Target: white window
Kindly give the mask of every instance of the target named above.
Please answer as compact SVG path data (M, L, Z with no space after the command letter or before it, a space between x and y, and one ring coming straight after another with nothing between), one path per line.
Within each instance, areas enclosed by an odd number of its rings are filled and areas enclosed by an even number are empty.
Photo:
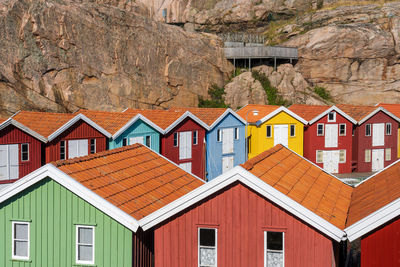
M179 135L179 160L192 158L192 131L188 131L184 132L180 132Z
M129 145L138 144L136 143L141 144L143 145L144 143L144 137L142 136L138 136L134 137L130 137L129 140Z
M199 266L202 267L216 267L217 265L217 229L213 228L199 228L198 236L199 244Z
M267 125L266 128L266 137L268 138L272 137L272 126L271 125Z
M63 140L61 141L60 142L60 159L62 160L66 159L66 149L65 142L67 142Z
M89 226L77 225L76 228L76 263L79 264L94 264L94 254L95 248L94 244L95 244L94 226Z
M30 233L30 223L28 222L12 221L12 259L29 260L29 253L30 243L29 239Z
M145 139L145 145L148 147L152 146L151 145L151 136L146 136Z
M332 111L328 114L328 122L335 122L336 120L336 112Z
M96 153L96 139L90 139L90 154L92 154Z
M86 156L88 155L88 148L89 146L88 139L82 139L78 140L69 140L68 143L68 159L77 157Z
M22 162L27 161L29 161L29 144L27 143L23 143L25 144L21 144L21 160Z
M234 151L234 129L232 128L226 128L222 130L222 153L224 154L233 153Z
M174 137L173 142L174 147L177 147L178 145L178 133L174 133Z
M366 124L365 129L365 136L371 136L371 124Z
M319 150L317 150L316 153L316 163L323 163L323 151Z
M264 267L273 267L277 266L282 267L284 266L284 234L283 232L271 231L265 231L264 234Z
M365 152L365 162L371 162L371 150L370 149L366 149Z
M194 131L193 134L193 145L197 145L198 143L198 131Z
M385 161L390 161L391 159L391 148L386 148L385 151Z
M222 133L221 129L218 129L217 132L217 142L221 142L222 140Z
M179 164L180 167L187 172L190 173L192 172L192 163L190 162L186 162L188 163L183 163Z
M17 144L12 144L8 145L0 145L0 180L10 180L19 178L19 165L20 161L19 152L19 145Z
M346 136L346 124L339 124L339 135L342 136Z
M290 125L290 137L295 137L295 125Z
M346 161L346 150L340 150L339 153L339 162L341 163L345 163Z
M239 128L235 128L235 137L234 135L235 140L238 140L239 138Z
M124 138L122 141L122 146L127 146L127 138Z
M324 124L317 124L317 136L323 136L324 134Z
M386 123L386 135L391 135L392 133L392 124L390 123Z

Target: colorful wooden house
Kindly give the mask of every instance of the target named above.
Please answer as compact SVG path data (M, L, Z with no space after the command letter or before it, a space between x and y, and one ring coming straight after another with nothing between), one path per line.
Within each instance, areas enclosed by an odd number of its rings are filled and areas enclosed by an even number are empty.
M353 161L353 170L357 172L372 172L380 170L394 162L397 158L397 136L396 129L398 129L400 119L382 107L347 105L341 104L336 106L357 121L357 125L353 131L353 153L352 157Z
M242 108L237 112L242 118L248 122L247 136L248 140L248 158L252 158L257 155L266 150L273 147L278 144L282 144L302 156L303 154L303 141L304 125L307 124L307 121L283 106L263 105L257 105L249 104Z
M214 178L240 164L244 163L246 159L245 152L245 126L246 122L231 109L219 108L174 108L171 110L189 111L201 120L207 124L208 128L206 134L206 176L207 180L211 180Z
M86 110L80 110L79 113L83 114L103 128L112 135L108 140L108 149L112 149L136 143L139 143L147 146L159 153L160 151L160 134L164 131L141 114L132 115L128 113Z
M351 197L352 188L281 145L277 146L251 159L242 166L236 167L141 220L141 226L145 232L154 228L155 266L217 266L221 267L242 266L345 266L340 254L343 247L341 240L345 238L344 229Z
M308 159L330 173L348 173L352 172L353 126L358 122L335 106L311 105L293 104L289 109L309 122L304 128L304 157Z
M400 118L400 104L394 104L382 103L378 103L376 106L382 107L386 109L388 111L393 114L397 117ZM398 145L397 149L398 153L397 157L400 158L400 128L398 129L397 130Z
M152 230L144 232L139 227L142 219L167 205L180 197L205 183L201 180L187 173L168 160L144 146L137 144L70 160L60 161L46 165L26 176L0 192L0 227L2 234L0 241L0 266L6 267L17 266L61 266L65 267L82 266L154 267L154 234Z
M163 134L161 137L161 154L177 164L185 170L204 179L206 170L205 163L206 156L205 139L206 131L208 127L206 124L190 112L161 110L126 109L123 113L135 116L140 114L150 120L162 130Z

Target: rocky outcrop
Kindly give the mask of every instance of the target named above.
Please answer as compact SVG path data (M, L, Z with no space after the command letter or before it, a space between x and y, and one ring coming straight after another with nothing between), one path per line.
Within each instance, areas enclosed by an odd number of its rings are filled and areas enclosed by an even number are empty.
M158 108L172 105L197 106L198 95L206 96L208 88L211 84L222 85L232 72L232 66L225 59L220 41L211 35L189 33L180 28L153 21L143 17L132 11L88 1L49 0L45 1L29 0L5 0L0 3L0 113L9 114L21 109L60 111L72 111L79 108L118 110L128 107Z

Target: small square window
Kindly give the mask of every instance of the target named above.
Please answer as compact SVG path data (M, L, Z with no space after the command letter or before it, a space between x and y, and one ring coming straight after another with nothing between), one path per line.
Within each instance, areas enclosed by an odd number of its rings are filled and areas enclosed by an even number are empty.
M323 163L323 151L319 150L317 150L316 153L316 163Z
M65 142L67 142L63 140L61 141L60 142L60 159L62 160L66 159L66 149Z
M205 266L209 267L213 267L217 266L217 229L211 228L199 228L199 266L201 267Z
M332 111L333 112L329 112L328 117L328 122L335 122L336 120L336 112Z
M222 138L222 132L219 128L217 131L217 142L221 142Z
M345 163L346 161L346 150L340 150L339 153L339 162L341 163Z
M371 136L371 124L366 124L365 127L365 136Z
M272 137L272 126L271 125L267 125L266 128L266 137L268 138Z
M365 162L371 162L371 151L372 150L369 149L365 150Z
M264 266L268 267L277 266L284 266L284 233L282 232L270 231L265 231L264 234L265 245L264 246Z
M178 133L175 132L174 135L173 139L173 143L174 147L177 147L178 145Z
M391 159L391 148L386 148L385 151L385 161L390 161Z
M29 144L27 143L23 143L25 144L21 144L21 161L29 161Z
M234 132L234 136L235 140L238 140L239 138L239 128L235 128Z
M324 134L324 124L317 124L317 136L323 136Z
M76 263L79 264L94 264L94 246L95 242L94 227L92 226L83 226L77 225L76 228Z
M96 139L90 139L90 154L92 154L96 153Z
M392 133L392 124L390 123L386 123L386 135L391 135Z
M295 125L290 125L290 137L295 137Z
M198 131L194 131L193 134L193 145L197 145L198 143Z
M346 124L339 124L339 135L341 136L345 136L346 134Z
M146 136L145 139L145 145L150 148L151 144L151 136Z
M30 236L30 224L29 222L25 222L13 221L12 224L12 258L15 259L28 260L29 258Z

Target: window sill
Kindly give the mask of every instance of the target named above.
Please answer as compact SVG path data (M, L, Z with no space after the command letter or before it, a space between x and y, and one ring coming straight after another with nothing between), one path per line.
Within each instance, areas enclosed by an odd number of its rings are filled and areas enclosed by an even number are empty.
M76 263L71 266L84 267L95 267L98 265L94 264L80 264Z
M21 262L26 263L30 263L33 261L30 259L12 259L9 261L14 262Z

